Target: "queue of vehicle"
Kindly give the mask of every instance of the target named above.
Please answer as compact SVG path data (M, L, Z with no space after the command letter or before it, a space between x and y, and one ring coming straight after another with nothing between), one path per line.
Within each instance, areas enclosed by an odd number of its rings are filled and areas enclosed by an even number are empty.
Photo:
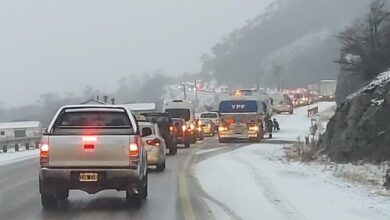
M59 201L68 199L70 190L81 190L90 194L94 194L103 190L112 189L125 192L126 201L134 205L140 205L148 196L148 166L154 166L159 173L165 171L167 160L166 154L176 155L178 145L188 148L198 140L203 140L204 135L211 136L218 135L219 142L226 142L233 139L247 139L254 142L259 142L266 132L264 128L263 118L266 113L266 105L260 101L256 100L237 99L221 101L218 111L206 112L201 113L199 118L195 118L195 111L191 102L184 100L165 101L163 105L163 112L153 112L149 109L143 113L141 108L134 112L128 106L114 105L74 105L61 107L52 120L41 141L40 153L39 189L43 209L55 208Z

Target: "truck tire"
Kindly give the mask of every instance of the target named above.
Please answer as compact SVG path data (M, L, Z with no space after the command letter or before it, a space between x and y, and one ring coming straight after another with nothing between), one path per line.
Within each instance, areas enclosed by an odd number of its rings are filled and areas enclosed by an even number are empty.
M200 141L204 140L204 134L202 132L199 138L199 140L202 140Z
M197 140L197 137L195 135L191 137L191 139L190 143L192 144L196 144Z
M262 139L262 137L260 133L256 139L256 143L260 143Z
M290 111L289 114L292 115L293 113L293 111Z
M176 155L177 153L177 143L174 143L174 144L170 146L169 151L169 155Z
M143 201L147 198L148 190L148 181L147 174L143 179L143 180L139 182L137 187L138 193L134 193L132 189L128 187L128 188L126 191L126 200L130 205L134 205L135 207L139 207L141 206Z
M55 195L51 193L49 194L41 194L41 202L43 209L52 209L56 207L57 205L57 200Z
M67 189L66 189L56 192L56 195L57 199L62 200L67 200L69 197L69 190Z
M171 144L170 142L168 146L169 154L170 155L176 155L177 153L177 146L178 142L176 137L173 137L171 141Z
M185 148L190 148L191 143L190 138L189 140L188 138L184 140L184 144Z
M219 143L226 143L226 140L222 138L219 138Z
M156 166L156 170L159 172L163 172L165 170L166 166L166 161L164 160L161 164L157 164Z
M39 180L39 191L41 195L41 202L43 209L52 209L56 207L57 205L57 200L55 192L51 192L49 189L52 187L48 186L48 183L40 179Z

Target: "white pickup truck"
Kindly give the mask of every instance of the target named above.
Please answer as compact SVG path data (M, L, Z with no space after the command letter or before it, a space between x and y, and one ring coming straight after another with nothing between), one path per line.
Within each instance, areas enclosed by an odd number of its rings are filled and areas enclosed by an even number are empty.
M114 189L120 191L126 191L126 197L127 201L139 206L147 196L147 187L148 183L146 150L141 139L138 123L130 111L123 107L107 105L77 105L62 107L56 114L49 126L47 131L42 138L40 146L40 158L39 189L43 208L54 208L59 200L66 200L69 195L69 190L78 189L93 194L105 189Z

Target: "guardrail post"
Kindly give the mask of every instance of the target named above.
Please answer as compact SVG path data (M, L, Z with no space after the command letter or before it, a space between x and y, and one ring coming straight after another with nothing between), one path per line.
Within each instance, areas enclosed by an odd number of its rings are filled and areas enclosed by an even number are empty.
M30 148L29 143L26 143L25 146L26 150L29 150Z
M19 151L19 144L17 143L13 146L15 146L15 150L16 152Z
M3 153L7 153L8 149L7 145L4 145L3 148Z

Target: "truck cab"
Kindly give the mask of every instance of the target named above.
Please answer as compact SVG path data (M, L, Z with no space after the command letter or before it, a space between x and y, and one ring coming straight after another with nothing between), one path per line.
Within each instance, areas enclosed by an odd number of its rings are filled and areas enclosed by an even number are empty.
M261 109L262 105L258 102L254 100L225 100L220 103L219 107L219 111L221 115L221 122L220 122L218 135L220 144L232 139L246 139L255 142L259 142L263 137L263 127L262 116L263 110Z

